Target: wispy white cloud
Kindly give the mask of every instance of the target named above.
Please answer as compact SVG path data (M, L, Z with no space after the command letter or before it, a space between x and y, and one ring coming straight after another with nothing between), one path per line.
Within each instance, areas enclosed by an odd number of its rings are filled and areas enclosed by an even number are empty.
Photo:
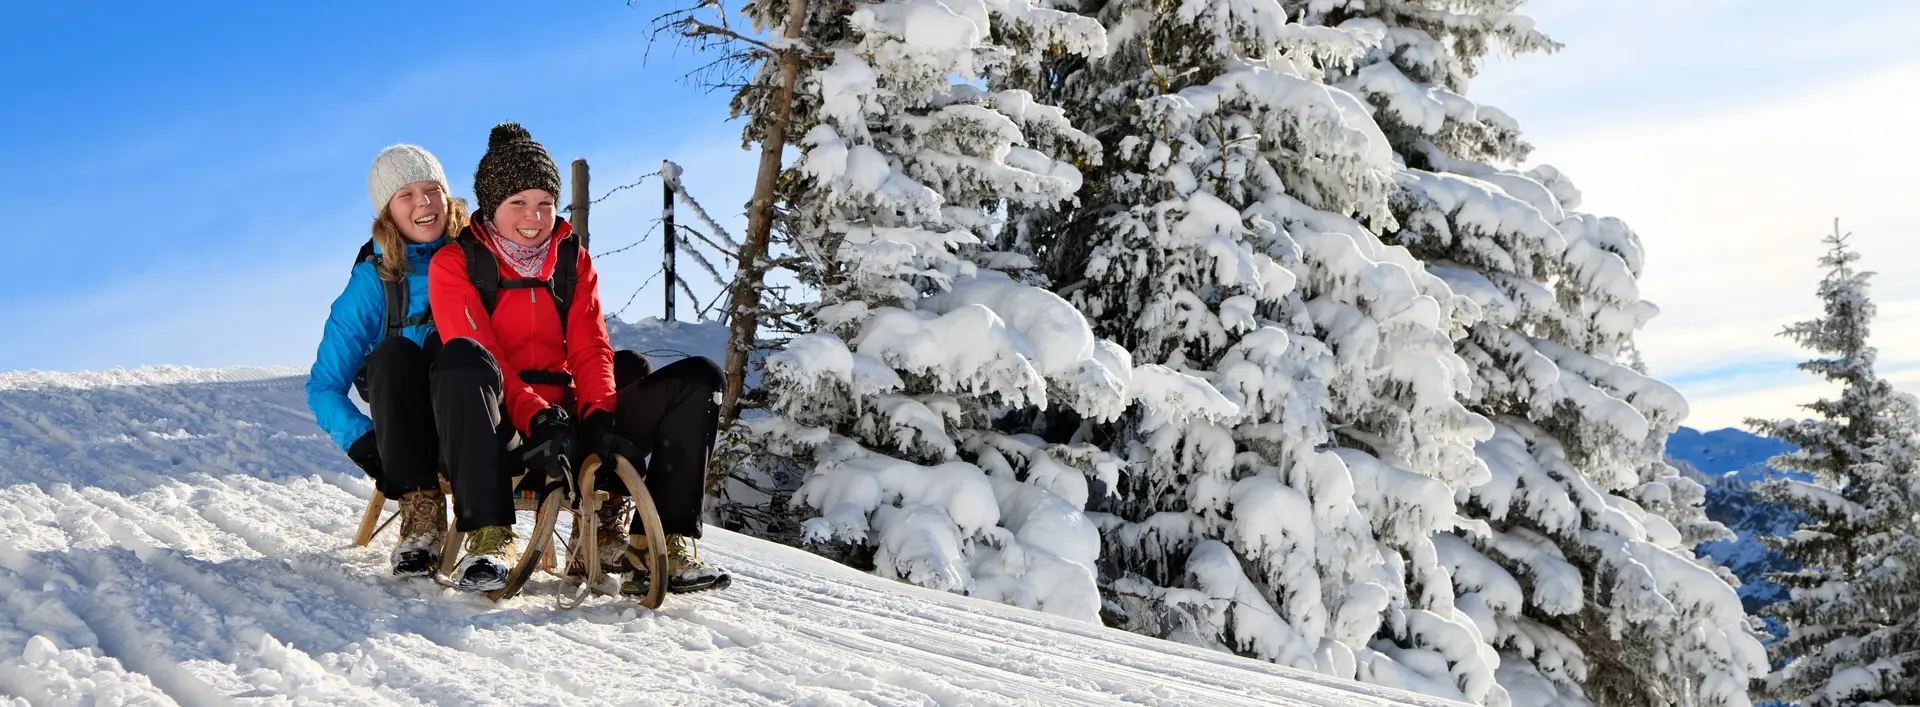
M1920 3L1895 1L1849 4L1845 11L1822 11L1796 0L1531 0L1522 7L1542 31L1565 45L1555 54L1494 60L1489 70L1473 84L1472 93L1520 116L1536 144L1547 144L1565 136L1627 121L1665 121L1741 105L1765 103L1782 91L1821 84L1920 57L1920 47L1911 41L1912 27L1920 23Z
M1564 169L1584 191L1582 210L1622 217L1643 237L1649 252L1641 293L1664 310L1639 338L1650 368L1686 393L1694 411L1689 424L1711 428L1738 424L1745 417L1793 417L1828 388L1792 365L1814 355L1775 335L1785 324L1819 315L1820 239L1837 216L1876 277L1874 293L1882 311L1873 338L1890 379L1910 390L1920 390L1920 264L1913 239L1920 234L1909 167L1920 159L1920 144L1902 138L1920 107L1920 47L1889 37L1920 22L1920 3L1886 3L1854 13L1768 12L1769 3L1723 2L1675 2L1537 3L1542 28L1569 43L1566 53L1496 64L1471 95L1515 114L1537 147L1533 160ZM1719 86L1674 79L1695 73L1685 62L1706 62ZM1811 76L1798 68L1849 60L1846 70ZM1717 96L1715 102L1677 93Z
M1891 139L1920 105L1920 62L1749 109L1706 116L1663 126L1604 132L1541 150L1541 157L1569 170L1593 198L1587 208L1624 217L1641 233L1650 252L1642 294L1664 308L1641 336L1642 349L1655 372L1681 377L1731 366L1804 358L1811 355L1777 334L1786 324L1818 315L1819 241L1837 215L1852 233L1865 267L1879 272L1874 292L1882 310L1873 341L1889 366L1920 361L1920 262L1912 246L1920 221L1906 206L1913 197L1907 166L1920 159L1920 144ZM1808 400L1788 388L1745 388L1738 393L1691 389L1697 424L1720 427L1749 415L1773 417L1797 414L1791 406Z

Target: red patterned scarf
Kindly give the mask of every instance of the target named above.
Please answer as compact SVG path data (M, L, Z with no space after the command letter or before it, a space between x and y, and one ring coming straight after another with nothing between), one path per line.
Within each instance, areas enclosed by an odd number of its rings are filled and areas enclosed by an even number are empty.
M552 235L537 245L524 246L502 237L490 221L476 221L477 230L484 234L494 246L495 252L499 254L520 278L537 278L542 274L551 248Z

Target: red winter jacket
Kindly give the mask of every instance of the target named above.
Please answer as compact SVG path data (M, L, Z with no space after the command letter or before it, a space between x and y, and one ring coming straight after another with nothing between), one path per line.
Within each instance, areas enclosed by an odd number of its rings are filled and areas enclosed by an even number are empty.
M465 253L457 244L441 249L432 260L429 276L429 296L433 319L444 341L463 337L475 339L498 361L503 375L504 400L511 423L525 434L535 413L564 401L567 390L555 385L531 385L520 379L521 370L564 372L571 376L575 415L582 417L595 410L614 411L615 397L612 354L598 296L598 279L585 248L579 250L576 285L564 335L552 296L543 288L499 290L495 310L490 317L469 277ZM549 255L540 279L552 279L560 241L571 237L571 225L559 219L548 245ZM500 268L503 281L518 277L488 239L471 226L459 233L459 239L477 238L492 252Z

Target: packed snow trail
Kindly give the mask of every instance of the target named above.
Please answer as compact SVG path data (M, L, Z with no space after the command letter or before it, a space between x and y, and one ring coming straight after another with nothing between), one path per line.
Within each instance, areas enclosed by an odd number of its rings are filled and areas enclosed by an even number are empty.
M371 486L323 436L304 407L302 372L294 369L195 369L164 367L90 374L0 373L0 704L836 704L950 704L1439 705L1452 703L1285 669L1274 665L872 577L798 550L710 528L702 548L736 578L725 592L672 596L660 612L602 598L571 612L554 608L555 578L540 574L521 596L498 605L421 580L394 580L386 570L392 530L364 549L348 542Z

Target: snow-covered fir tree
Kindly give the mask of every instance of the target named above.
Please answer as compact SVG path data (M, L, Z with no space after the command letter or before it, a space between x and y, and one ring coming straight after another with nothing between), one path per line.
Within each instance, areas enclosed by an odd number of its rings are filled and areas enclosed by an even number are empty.
M985 84L986 71L1031 50L1098 54L1105 44L1098 26L1075 16L994 0L891 0L883 2L812 3L800 42L809 50L794 108L795 125L807 126L779 194L786 246L798 254L820 298L809 314L816 331L795 338L766 360L765 415L743 421L761 455L781 456L806 470L795 500L818 514L804 523L805 542L884 576L1094 621L1100 606L1092 569L1101 547L1097 530L1082 513L1091 477L1112 476L1116 462L1089 444L1054 444L1001 423L1040 409L1070 408L1088 419L1112 419L1126 407L1132 365L1124 348L1098 340L1070 303L997 270L1022 264L1018 254L995 253L984 246L1006 206L1053 203L1070 197L1081 181L1074 166L1029 145L1086 143L1090 140L1025 94ZM783 25L786 3L755 3L745 9L763 28ZM1039 39L1019 47L996 42L999 33Z
M1438 542L1458 593L1458 606L1500 652L1499 681L1519 705L1746 705L1748 681L1765 670L1764 656L1723 573L1693 557L1692 546L1727 534L1703 515L1704 488L1663 461L1663 443L1687 412L1676 390L1638 371L1630 337L1658 311L1637 294L1643 255L1638 237L1619 220L1578 213L1579 192L1553 168L1514 169L1530 150L1511 117L1463 97L1479 61L1496 46L1523 53L1555 47L1510 0L1288 0L1306 22L1369 36L1372 47L1349 71L1335 67L1334 83L1366 99L1404 169L1394 175L1393 222L1386 241L1407 246L1430 271L1477 305L1477 320L1458 343L1458 353L1471 364L1472 384L1461 387L1472 410L1494 421L1495 433L1476 447L1492 476L1462 493L1460 530Z
M1064 57L1014 76L1102 142L1103 156L1074 205L1026 212L1001 236L1006 248L1038 254L1054 285L1142 365L1133 382L1139 404L1119 423L1082 431L1129 450L1117 491L1095 502L1108 544L1102 575L1138 630L1338 675L1497 705L1510 703L1495 681L1496 655L1470 614L1459 608L1446 558L1454 495L1485 480L1487 471L1472 449L1494 429L1459 403L1469 370L1451 343L1472 321L1475 306L1429 273L1403 247L1384 244L1368 223L1389 223L1394 160L1389 145L1358 98L1325 82L1329 67L1350 67L1374 42L1366 33L1292 23L1278 2L1174 3L1116 0L1057 4L1100 19L1110 37L1107 57Z
M1765 680L1770 696L1812 707L1867 704L1920 704L1920 525L1913 510L1920 501L1920 425L1913 396L1896 390L1875 372L1876 353L1868 340L1875 307L1868 296L1869 273L1854 269L1859 258L1837 230L1823 241L1831 248L1820 262L1829 271L1818 287L1825 314L1787 327L1782 335L1821 355L1799 366L1839 386L1841 395L1805 405L1817 417L1798 420L1749 420L1757 432L1798 445L1799 449L1769 460L1774 468L1812 473L1813 484L1783 478L1761 486L1764 497L1805 514L1807 520L1791 535L1767 540L1803 568L1771 575L1791 596L1765 609L1788 629L1788 635L1772 645L1773 658L1784 665Z
M1091 562L1080 528L1031 542L1021 496L1036 487L1072 508L1090 500L1108 548L1101 569L1111 597L1131 602L1133 628L1304 667L1491 704L1745 704L1745 680L1765 666L1729 587L1687 548L1724 532L1701 515L1702 489L1661 461L1661 441L1685 414L1684 400L1638 367L1630 336L1656 311L1638 298L1639 241L1620 222L1576 213L1578 192L1552 169L1512 170L1528 149L1511 119L1460 96L1477 62L1496 43L1520 52L1552 46L1510 2L1236 1L928 1L812 5L804 44L812 51L795 124L808 125L800 163L782 183L782 227L823 299L811 334L768 361L770 416L751 424L763 447L808 469L800 498L824 514L807 527L890 575L1042 607L1024 541ZM1086 24L1052 9L1074 10L1105 25L1111 50L1096 51ZM748 11L772 27L788 6L756 3ZM985 324L938 328L986 310ZM1067 301L1039 296L1030 284L1050 285ZM999 347L994 321L1014 334Z

